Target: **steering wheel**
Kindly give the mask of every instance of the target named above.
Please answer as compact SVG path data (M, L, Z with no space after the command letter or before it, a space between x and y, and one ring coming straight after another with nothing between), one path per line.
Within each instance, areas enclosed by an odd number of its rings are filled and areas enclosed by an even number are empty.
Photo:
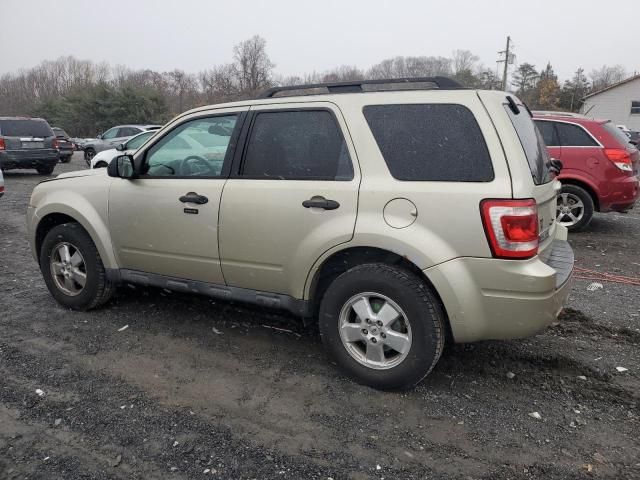
M180 174L185 176L202 175L202 173L210 174L211 175L217 174L207 160L199 156L195 155L190 155L182 160L180 167ZM202 167L202 171L201 168L194 172L192 168L194 166L198 166Z

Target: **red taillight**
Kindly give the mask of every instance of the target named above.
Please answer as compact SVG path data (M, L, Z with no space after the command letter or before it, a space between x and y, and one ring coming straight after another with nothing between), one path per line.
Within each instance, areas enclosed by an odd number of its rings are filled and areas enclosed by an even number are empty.
M0 137L0 150L5 150L6 148L5 139Z
M631 154L627 150L623 149L612 148L610 149L604 149L604 152L607 157L615 166L621 170L631 172L632 170L632 163Z
M57 149L59 148L59 143L57 139L53 139L52 142L52 148Z
M498 200L488 199L481 202L481 211L484 228L494 257L512 259L518 259L531 258L537 254L539 243L538 217L536 201L532 199L518 200Z

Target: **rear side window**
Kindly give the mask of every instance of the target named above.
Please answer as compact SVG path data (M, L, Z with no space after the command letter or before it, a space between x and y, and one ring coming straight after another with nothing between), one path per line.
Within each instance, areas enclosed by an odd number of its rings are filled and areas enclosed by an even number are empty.
M556 122L556 126L560 140L562 146L571 147L589 147L598 146L598 143L581 127L576 125L565 123Z
M620 129L609 122L602 124L602 127L617 140L619 144L625 148L629 146L630 137L629 137Z
M552 180L548 167L548 163L550 159L545 142L540 132L523 106L518 114L514 113L509 106L505 103L504 108L512 123L517 134L525 154L534 183L537 185L545 184Z
M353 169L344 138L334 117L329 111L320 110L263 112L257 113L252 127L241 174L246 177L270 179L280 179L351 180L353 176Z
M141 130L133 127L121 127L118 132L117 136L120 137L124 137L138 135L136 134L141 133Z
M542 135L545 143L548 146L559 146L560 144L556 130L553 122L547 121L535 121L535 123Z
M462 105L446 104L396 104L365 106L363 112L365 117L392 176L397 180L410 181L488 182L493 180L494 174L491 159L482 133L471 111Z
M27 119L12 119L8 120L0 120L0 134L9 137L50 137L54 135L51 128L47 122L43 120Z

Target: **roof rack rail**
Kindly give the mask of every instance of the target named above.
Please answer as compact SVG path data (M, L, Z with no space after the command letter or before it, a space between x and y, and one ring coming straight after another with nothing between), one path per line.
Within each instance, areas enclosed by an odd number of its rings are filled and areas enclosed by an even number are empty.
M260 93L257 97L258 99L273 98L279 93L284 92L326 89L326 91L310 93L300 93L300 95L314 95L330 93L359 93L369 91L417 90L425 90L430 88L421 87L413 88L403 88L401 85L408 87L412 84L424 84L429 83L435 85L435 89L448 90L465 89L465 87L456 81L447 77L439 76L434 77L398 78L355 81L311 84L276 87L268 89ZM376 86L389 85L390 88L376 88ZM368 85L373 87L367 89Z

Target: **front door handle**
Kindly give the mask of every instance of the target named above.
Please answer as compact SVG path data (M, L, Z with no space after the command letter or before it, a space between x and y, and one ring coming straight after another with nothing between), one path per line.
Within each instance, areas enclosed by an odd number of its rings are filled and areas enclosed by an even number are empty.
M340 205L337 201L333 200L327 199L321 196L314 196L310 199L302 202L303 207L308 208L318 208L326 210L333 210L338 209Z
M190 192L185 195L180 197L179 200L184 203L205 204L208 202L208 198L206 196L200 195L194 192Z

